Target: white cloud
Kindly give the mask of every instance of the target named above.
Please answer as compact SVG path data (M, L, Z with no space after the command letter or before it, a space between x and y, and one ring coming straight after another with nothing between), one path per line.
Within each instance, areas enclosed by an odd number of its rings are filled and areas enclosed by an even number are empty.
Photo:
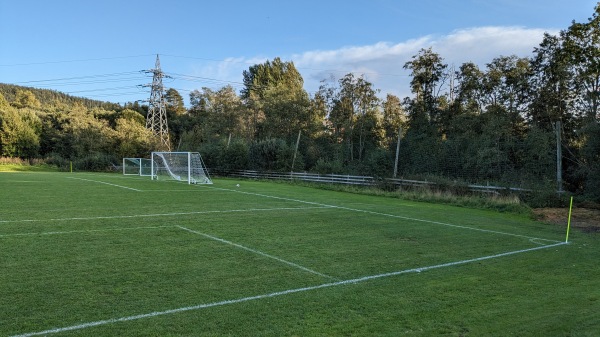
M533 53L533 48L537 46L542 42L543 35L547 30L539 29L530 29L519 27L481 27L454 31L454 32L440 39L433 44L433 48L449 62L457 65L471 61L481 66L483 66L494 58L500 56L504 56L515 55L523 57L529 56ZM552 34L556 34L559 32L553 31L548 32Z
M397 43L383 42L361 46L351 46L330 50L314 50L292 55L274 55L270 57L234 58L223 61L216 66L212 64L197 70L197 76L216 78L234 82L241 82L242 71L247 70L249 66L278 56L285 60L292 60L305 79L305 88L311 93L317 90L321 81L332 77L337 79L350 72L360 75L364 74L365 78L373 83L375 89L380 89L382 98L389 92L402 98L410 94L409 87L409 73L402 66L422 49L430 47L444 58L444 62L457 67L466 62L474 62L482 68L496 57L512 55L523 57L531 56L533 49L542 41L545 30L520 27L478 27L453 31L446 35L436 36L430 35ZM557 31L547 31L551 34L557 34Z

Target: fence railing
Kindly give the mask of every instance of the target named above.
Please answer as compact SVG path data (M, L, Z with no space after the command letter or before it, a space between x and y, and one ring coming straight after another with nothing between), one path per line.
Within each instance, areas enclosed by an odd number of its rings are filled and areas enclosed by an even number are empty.
M433 187L442 185L434 182L417 180L386 178L376 178L368 176L338 175L340 174L319 174L303 172L272 172L249 170L210 170L211 175L245 178L250 179L285 180L297 180L311 182L330 184L339 184L365 186L375 186L381 184L399 187ZM476 192L498 194L502 192L530 192L531 190L513 187L505 187L486 185L478 185L470 184L465 186L469 191Z

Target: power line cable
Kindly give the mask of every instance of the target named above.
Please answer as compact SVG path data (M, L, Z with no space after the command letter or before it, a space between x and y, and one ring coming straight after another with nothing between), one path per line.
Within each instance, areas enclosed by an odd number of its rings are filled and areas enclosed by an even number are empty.
M18 84L24 84L44 82L62 81L71 80L83 79L94 78L98 78L115 76L126 75L130 75L140 73L137 71L131 71L129 72L111 73L105 74L87 75L83 76L71 77L51 79L35 80L15 82L13 83Z
M126 89L137 88L138 86L136 85L134 86L126 86L118 87L106 88L96 89L82 90L66 92L69 94L77 93L90 92L104 91L119 90Z
M145 57L155 55L153 54L142 54L144 55L122 56L111 57L97 58L84 59L66 60L53 61L37 62L24 63L10 64L0 64L0 67L27 66L32 65L37 65L56 64L65 63L86 62L95 61L112 60L119 59L134 58Z

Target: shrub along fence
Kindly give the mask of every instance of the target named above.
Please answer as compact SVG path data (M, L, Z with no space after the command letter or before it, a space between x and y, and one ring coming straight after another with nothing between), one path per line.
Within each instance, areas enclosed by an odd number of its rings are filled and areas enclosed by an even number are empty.
M442 190L450 188L465 190L471 192L494 194L521 193L531 192L532 190L514 187L505 187L486 185L464 184L416 180L389 178L377 178L369 176L342 175L336 174L319 174L303 172L271 172L251 170L218 170L210 169L211 175L252 179L281 180L300 181L329 184L337 184L361 186L377 186L396 189L401 188L417 188L438 189Z

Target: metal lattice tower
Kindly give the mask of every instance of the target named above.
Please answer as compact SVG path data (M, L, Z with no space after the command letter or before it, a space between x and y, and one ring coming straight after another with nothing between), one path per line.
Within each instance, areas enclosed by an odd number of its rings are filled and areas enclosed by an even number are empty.
M166 106L164 87L162 81L163 77L167 77L161 70L159 57L157 54L155 68L144 72L154 74L151 86L151 93L149 101L149 107L146 122L146 128L151 130L156 137L160 139L160 145L163 150L171 151L167 119Z

